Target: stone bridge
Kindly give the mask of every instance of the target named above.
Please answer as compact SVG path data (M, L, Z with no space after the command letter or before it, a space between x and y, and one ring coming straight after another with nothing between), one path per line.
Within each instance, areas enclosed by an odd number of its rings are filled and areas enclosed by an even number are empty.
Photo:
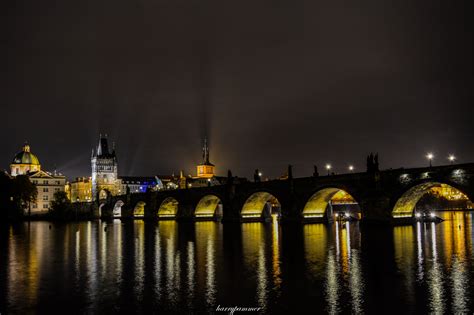
M474 163L432 167L405 169L397 169L312 177L294 178L290 177L284 180L276 180L235 184L233 178L228 178L227 184L208 187L171 190L113 196L98 201L99 215L104 218L118 217L127 218L194 220L213 220L219 217L224 221L266 220L273 206L281 208L281 220L328 220L329 203L332 197L341 190L351 195L359 205L362 221L400 221L413 219L415 205L425 193L432 188L443 184L451 186L463 192L470 200L474 200Z

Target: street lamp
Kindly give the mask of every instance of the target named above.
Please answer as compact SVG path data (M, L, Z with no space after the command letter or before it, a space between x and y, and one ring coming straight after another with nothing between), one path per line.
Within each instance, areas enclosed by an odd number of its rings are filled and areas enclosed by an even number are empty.
M429 161L429 166L432 167L432 161L434 157L435 156L431 153L428 153L426 156L426 157Z
M349 169L350 172L353 172L354 168L354 166L353 165L349 165L348 169Z
M450 154L448 158L450 162L452 165L453 163L456 159L456 158L452 153L451 156Z
M332 167L330 164L326 164L326 168L328 173L328 177L330 175L330 171Z

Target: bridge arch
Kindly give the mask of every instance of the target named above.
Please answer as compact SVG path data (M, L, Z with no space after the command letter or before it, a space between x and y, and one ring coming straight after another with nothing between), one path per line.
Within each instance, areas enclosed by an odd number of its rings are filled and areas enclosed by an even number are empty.
M200 199L198 203L195 208L194 214L195 218L213 218L216 216L222 216L222 205L223 207L222 201L218 196L214 195L206 195Z
M354 210L360 213L360 209L356 200L346 189L335 187L328 187L320 189L311 195L305 204L302 214L304 218L311 219L322 219L328 215L327 211L328 207L333 204L330 201L337 200L342 204L352 204L357 206ZM330 215L336 215L331 213Z
M109 190L105 189L101 189L98 194L98 200L107 200L110 195L111 195Z
M165 218L170 219L175 218L178 212L178 209L179 201L172 197L168 197L162 201L159 207L157 212L157 216L160 218Z
M424 196L434 189L437 188L451 189L458 192L468 200L470 200L465 193L459 188L452 185L437 181L429 181L414 185L402 193L396 200L391 213L393 218L408 218L413 217L416 207L418 203L422 198Z
M133 217L135 218L139 218L144 217L145 213L145 209L146 203L143 201L138 201L135 206L133 210Z
M117 200L119 201L115 202L113 209L113 217L118 218L122 216L122 207L124 206L124 202L121 200Z
M255 219L263 217L264 218L269 218L273 210L281 211L281 204L279 200L271 193L266 191L259 191L252 194L247 198L242 208L241 213L241 217L245 219L247 218L249 219L253 218Z

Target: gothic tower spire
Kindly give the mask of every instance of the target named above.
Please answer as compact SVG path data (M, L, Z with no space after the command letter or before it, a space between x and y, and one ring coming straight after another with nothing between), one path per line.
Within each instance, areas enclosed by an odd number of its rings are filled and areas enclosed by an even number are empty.
M204 138L203 152L202 151L203 157L203 164L210 164L209 159L209 149L207 141L207 137Z
M202 160L201 164L197 165L197 177L207 178L211 178L214 177L214 166L211 162L210 164L209 153L209 148L208 144L207 137L206 137L203 144L202 151Z

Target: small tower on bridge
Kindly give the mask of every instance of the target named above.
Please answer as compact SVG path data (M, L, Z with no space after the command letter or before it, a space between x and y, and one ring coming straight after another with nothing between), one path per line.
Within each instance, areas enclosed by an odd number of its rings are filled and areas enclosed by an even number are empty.
M197 166L197 177L200 178L211 178L215 176L214 169L215 168L214 164L210 163L209 158L209 149L208 145L207 138L205 138L202 150L202 158L203 156L202 162L198 165Z

